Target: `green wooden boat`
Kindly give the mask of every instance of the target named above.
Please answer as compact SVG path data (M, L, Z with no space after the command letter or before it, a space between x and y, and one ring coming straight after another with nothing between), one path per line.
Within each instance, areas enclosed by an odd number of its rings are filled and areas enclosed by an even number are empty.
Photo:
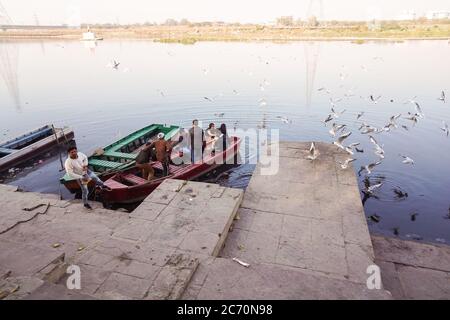
M179 131L180 127L176 126L170 126L159 124L153 124L132 133L121 139L101 149L95 151L92 155L88 157L89 169L96 173L104 181L108 179L113 175L117 173L135 166L135 160L142 146L150 139L156 139L157 134L161 132L165 134L165 139L168 140L174 137ZM67 173L59 180L70 192L75 193L81 191L77 181L78 180L71 178Z

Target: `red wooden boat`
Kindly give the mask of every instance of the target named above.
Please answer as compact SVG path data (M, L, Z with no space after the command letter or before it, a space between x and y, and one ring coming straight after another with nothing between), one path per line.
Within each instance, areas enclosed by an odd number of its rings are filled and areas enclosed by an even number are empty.
M107 204L121 204L134 203L143 200L166 179L173 179L190 180L195 179L222 165L224 163L232 163L232 160L237 156L241 139L237 137L231 137L229 145L225 151L206 156L201 163L170 165L170 173L166 176L162 177L162 166L160 162L156 162L152 164L155 171L155 179L149 181L141 177L141 171L135 167L117 174L105 181L105 185L111 190L103 189L100 195L103 202Z

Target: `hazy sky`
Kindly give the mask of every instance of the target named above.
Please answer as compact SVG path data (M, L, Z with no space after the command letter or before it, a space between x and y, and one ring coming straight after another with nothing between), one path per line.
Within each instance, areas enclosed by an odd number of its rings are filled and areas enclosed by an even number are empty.
M168 18L180 19L185 18L194 21L220 20L230 22L267 22L274 21L277 16L286 15L292 15L298 18L304 18L307 14L310 0L224 0L220 1L212 0L41 0L37 1L23 0L0 0L12 19L17 23L34 24L37 20L41 24L53 24L85 22L92 23L118 22L122 23L145 22L161 22ZM450 0L340 0L322 0L325 19L349 20L365 20L371 18L393 19L408 11L414 11L419 14L423 14L429 11L450 11ZM318 15L320 0L316 0L311 13Z

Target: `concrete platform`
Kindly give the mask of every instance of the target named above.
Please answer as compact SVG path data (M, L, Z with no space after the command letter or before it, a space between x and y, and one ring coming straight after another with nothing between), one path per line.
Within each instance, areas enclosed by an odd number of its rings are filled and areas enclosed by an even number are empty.
M93 211L86 211L79 201L60 201L55 196L20 192L14 187L0 185L0 199L2 206L0 213L0 299L328 299L449 299L450 247L370 236L365 218L355 174L352 169L342 170L336 162L347 157L329 144L316 143L321 155L316 161L305 160L310 143L281 143L280 170L276 175L263 176L258 165L246 191L221 187L214 184L167 180L132 213L106 210L95 202ZM370 291L366 285L368 265L380 265L384 288ZM73 264L81 268L81 290L68 290L65 285L67 267ZM251 265L247 268L232 259L236 257Z
M261 175L261 165L258 164L247 189L236 221L221 253L222 260L213 261L204 271L204 276L194 276L193 282L185 297L189 298L244 299L262 298L267 299L351 299L392 298L384 289L369 292L366 285L367 277L367 267L374 264L374 253L360 197L355 174L352 168L343 171L336 161L342 161L348 156L332 145L321 143L316 144L321 154L318 159L311 161L306 159L310 143L283 142L280 146L280 161L279 172L275 175ZM252 265L247 269L230 261L234 256Z
M376 258L376 263L380 266L382 278L386 289L390 291L395 299L442 299L446 300L450 299L450 247L445 245L429 244L412 241L407 241L394 238L388 238L373 235L372 237Z
M106 210L93 202L94 211L86 211L78 201L60 201L51 196L31 193L17 192L16 188L0 186L0 196L7 210L0 212L0 294L5 299L97 299L175 299L180 298L201 261L207 261L218 254L227 236L228 231L243 197L243 191L202 183L167 180L132 213L128 213ZM81 271L81 290L68 291L65 286L67 267L72 264L79 266Z

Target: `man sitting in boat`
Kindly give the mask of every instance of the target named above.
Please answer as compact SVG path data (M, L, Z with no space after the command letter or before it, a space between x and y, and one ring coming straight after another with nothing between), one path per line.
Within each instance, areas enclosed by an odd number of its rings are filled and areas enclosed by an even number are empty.
M82 198L85 208L91 210L92 208L88 202L89 191L88 187L88 183L92 180L94 180L95 184L102 188L109 189L104 184L88 167L88 159L86 155L80 152L78 152L76 147L73 146L68 148L68 157L65 162L65 169L68 175L72 178L76 179L81 188L82 192Z
M151 158L151 154L153 149L153 147L151 143L146 143L144 147L141 150L136 158L136 167L140 169L141 169L143 178L148 180L152 180L154 176L154 170L150 162Z
M166 176L170 174L169 169L170 155L173 147L172 143L165 140L164 137L165 137L164 133L161 132L157 134L158 140L157 140L150 144L150 149L155 149L156 151L156 160L160 162L161 162L163 169L163 176Z

